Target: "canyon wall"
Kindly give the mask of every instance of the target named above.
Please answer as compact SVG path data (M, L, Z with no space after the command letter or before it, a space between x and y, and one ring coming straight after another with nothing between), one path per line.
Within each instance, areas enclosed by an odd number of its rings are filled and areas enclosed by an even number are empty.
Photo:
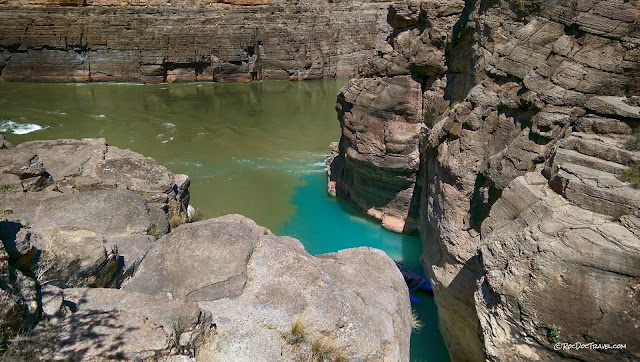
M564 358L587 360L631 360L639 358L640 238L638 231L640 192L618 178L638 169L640 154L633 144L640 129L639 85L640 73L640 3L619 0L557 1L482 0L484 1L448 1L397 2L390 7L389 23L394 29L383 52L360 71L363 78L350 81L338 97L337 110L343 133L331 157L329 189L352 200L362 210L385 221L386 214L396 218L389 229L408 231L417 218L423 243L423 265L434 287L440 327L453 360L546 360ZM554 348L556 342L626 344L626 349L611 350ZM383 193L376 188L385 183L392 186Z
M86 1L18 1L0 1L0 79L11 81L83 82L88 81L140 81L146 83L200 81L249 81L257 79L317 79L327 77L352 77L365 60L376 56L378 47L390 31L386 18L388 2L364 1L349 2L228 1L223 2L250 6L232 5L206 1L112 1L108 0Z

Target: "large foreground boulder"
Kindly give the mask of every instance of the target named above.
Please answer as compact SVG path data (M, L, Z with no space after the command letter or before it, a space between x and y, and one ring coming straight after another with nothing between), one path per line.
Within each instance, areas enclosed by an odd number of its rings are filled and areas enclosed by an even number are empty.
M167 297L186 302L197 301L201 309L212 312L212 320L217 326L217 334L211 343L204 345L198 356L204 360L251 360L256 361L309 359L318 344L324 344L328 358L343 356L353 359L407 361L408 357L409 337L411 330L411 313L406 286L393 261L381 251L368 248L359 248L313 257L306 252L300 242L288 237L278 237L245 218L233 216L187 224L160 239L141 264L137 272L122 288L127 291Z
M360 248L314 257L308 254L298 240L273 235L269 230L238 214L184 225L173 224L173 218L188 204L189 177L173 174L154 161L131 151L108 146L102 139L35 141L0 150L11 161L0 174L16 178L16 187L0 191L0 235L4 247L0 256L0 312L4 318L0 335L8 344L3 357L9 360L53 359L58 360L191 360L273 361L278 360L339 360L343 359L408 361L411 326L411 311L407 287L394 262L380 250ZM24 187L24 180L34 176L49 180L39 188ZM27 336L14 336L20 328L31 331ZM171 230L167 220L172 215Z

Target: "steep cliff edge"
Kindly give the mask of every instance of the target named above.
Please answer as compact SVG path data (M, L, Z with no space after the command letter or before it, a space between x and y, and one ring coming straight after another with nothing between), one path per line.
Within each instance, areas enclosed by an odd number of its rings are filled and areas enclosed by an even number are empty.
M422 88L421 125L414 127L425 134L417 143L418 132L387 136L390 140L402 138L409 149L419 143L420 163L407 186L397 183L395 197L370 191L380 180L397 178L397 173L368 155L379 145L377 129L388 129L392 119L406 118L403 109L391 110L391 116L366 105L372 102L361 95L354 101L344 95L355 93L357 83L368 85L373 80L352 81L338 98L338 114L344 129L330 174L330 186L361 205L359 193L369 192L368 204L409 216L407 203L388 202L402 197L404 191L421 189L419 226L423 242L423 264L434 286L441 330L454 360L524 360L569 357L580 359L638 359L637 327L639 244L636 224L640 192L617 179L629 167L638 167L638 151L625 150L623 144L640 125L637 101L640 66L640 8L637 3L624 1L500 1L437 2L431 1L392 4L389 21L394 28L386 53L366 67L363 77L382 77L381 84L405 73ZM554 349L554 325L560 328L560 343L626 343L627 349L613 351ZM367 126L353 127L350 122L364 119ZM365 117L358 115L357 106L370 110ZM396 163L414 161L413 155ZM397 103L405 104L405 97L398 97ZM374 89L367 97L377 97Z
M41 81L64 82L107 81L177 82L196 81L248 81L256 79L317 79L327 77L352 77L361 63L377 54L377 45L390 30L385 20L388 3L374 1L338 2L320 1L315 2L261 1L222 1L227 4L210 1L100 1L0 1L0 78L9 81Z

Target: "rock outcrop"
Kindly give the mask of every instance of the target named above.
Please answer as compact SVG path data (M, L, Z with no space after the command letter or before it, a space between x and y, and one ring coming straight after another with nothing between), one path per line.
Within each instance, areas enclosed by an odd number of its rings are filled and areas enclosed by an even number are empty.
M387 137L391 140L403 137L407 146L420 151L420 165L414 169L412 191L421 190L418 221L423 243L423 263L434 287L441 329L453 360L543 360L559 358L632 360L638 358L637 324L639 247L637 225L640 192L619 178L638 166L639 151L623 149L626 140L640 128L638 103L640 62L640 7L634 2L612 0L572 1L495 1L399 2L392 5L388 20L393 29L386 52L362 68L364 79L351 81L338 98L338 115L344 132L331 160L329 188L352 199L364 211L373 204L379 209L395 208L408 186L396 183L388 194L374 192L380 180L396 178L396 171L380 163L380 130L394 118L406 118L402 111L390 116L373 107L366 118L357 114L378 95L374 91L363 97L357 85L383 83L407 76L421 86L422 107L414 118L422 118L424 136L405 131ZM554 342L627 344L627 349L602 351L594 349L554 350ZM415 153L407 152L401 162L414 163ZM399 210L408 215L416 213L404 202ZM396 103L405 104L404 95L397 94ZM349 123L365 119L364 125ZM346 95L360 94L357 99Z
M412 317L407 287L394 262L384 252L366 247L313 257L294 238L274 236L269 230L238 214L170 227L167 219L187 206L189 181L187 175L174 175L153 160L136 153L107 145L103 139L31 141L0 149L1 175L15 178L15 183L0 192L0 236L4 246L0 250L0 335L6 360L29 360L37 358L60 360L126 359L131 360L244 360L259 361L325 359L350 359L408 361ZM15 336L20 331L29 331L28 336ZM39 182L24 182L39 177Z
M203 81L249 81L259 79L317 79L327 77L351 77L366 59L374 57L389 30L385 20L388 2L368 1L255 1L115 1L109 0L83 1L35 1L0 1L0 79L11 81L85 82L90 81L133 81L149 83Z
M380 220L385 228L398 232L410 232L417 229L421 183L417 182L420 167L421 141L424 137L427 121L424 114L423 89L426 82L435 82L438 75L443 75L447 69L445 47L451 39L452 29L464 7L464 1L447 1L443 2L399 2L390 7L388 19L393 31L381 49L380 56L368 60L359 73L367 78L355 78L339 92L336 108L342 131L342 136L338 145L332 145L332 154L329 160L329 192L351 200L356 206L371 216ZM446 103L437 107L447 107Z
M380 251L367 248L352 249L316 257L309 256L299 241L288 237L277 237L264 228L256 228L254 221L238 216L228 216L185 225L160 239L141 264L138 271L123 287L125 291L169 297L179 301L198 302L201 308L212 313L218 331L215 340L202 348L199 356L205 360L303 360L311 354L311 344L325 337L334 342L333 353L341 354L351 359L408 361L408 343L410 332L410 309L406 287L393 261ZM291 326L298 317L304 326L302 335L291 336ZM362 270L367 270L367 280L372 277L378 280L375 286L364 282Z
M118 284L127 274L131 273L150 249L156 239L169 231L168 214L184 210L188 204L188 190L180 190L189 181L185 175L174 175L154 161L134 152L107 145L103 139L35 141L0 150L0 158L5 159L2 176L16 176L16 182L5 185L0 197L5 220L1 222L4 245L10 256L16 259L19 267L34 271L41 280L62 287L84 286L101 287Z
M383 226L397 232L407 231L417 226L417 218L419 190L416 186L417 173L420 163L420 141L424 127L422 120L421 84L408 76L398 76L391 78L354 79L342 89L338 97L337 109L343 135L330 163L330 187L333 193L349 199L369 215L381 220Z

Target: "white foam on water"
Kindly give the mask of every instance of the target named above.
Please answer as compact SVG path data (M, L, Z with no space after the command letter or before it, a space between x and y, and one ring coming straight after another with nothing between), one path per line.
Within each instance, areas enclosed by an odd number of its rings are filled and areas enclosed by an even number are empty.
M64 85L69 86L80 87L85 86L100 87L123 86L143 86L147 85L143 83L129 82L76 82L72 83L64 83Z
M45 111L45 113L50 114L60 115L64 115L68 114L66 112L62 112L62 111L57 110L55 111Z
M323 168L326 168L326 164L323 160L322 162L316 162L311 165L319 167Z
M169 139L161 141L161 143L168 143L168 142L173 140L175 138L173 137L169 137Z
M28 134L29 133L48 128L49 127L43 127L37 124L22 124L14 122L10 120L4 120L0 122L0 132L9 132L13 134L20 135Z
M105 117L107 116L103 114L100 114L96 115L92 115L91 117L95 119L107 118Z
M311 153L307 154L297 155L303 157L295 158L297 157L269 158L258 157L254 159L238 158L232 158L236 163L248 166L255 169L269 169L284 173L295 174L300 174L323 173L328 170L324 161L318 161L319 158L323 160L326 155L316 155L312 158L304 156L310 156Z

